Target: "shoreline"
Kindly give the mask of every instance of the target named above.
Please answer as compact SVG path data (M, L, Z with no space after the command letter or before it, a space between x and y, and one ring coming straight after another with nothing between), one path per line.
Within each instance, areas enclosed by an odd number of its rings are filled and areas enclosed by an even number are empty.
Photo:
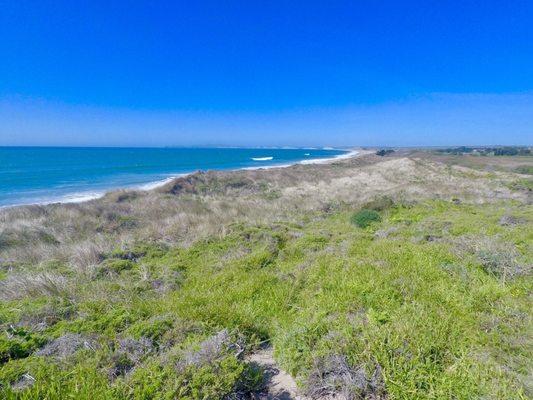
M135 186L121 186L105 189L101 191L91 192L82 192L69 194L64 196L58 200L47 200L28 203L8 205L0 206L0 210L11 209L11 208L29 206L43 206L55 204L77 204L99 199L114 191L123 190L152 191L167 184L175 179L188 176L197 172L196 170L191 172L173 175L161 180L154 181ZM304 159L293 163L274 165L256 166L239 168L235 169L221 170L222 171L257 170L266 169L285 168L296 165L313 165L326 164L337 161L352 158L366 153L360 149L359 150L351 149L341 149L329 148L327 149L345 151L347 153L327 158Z

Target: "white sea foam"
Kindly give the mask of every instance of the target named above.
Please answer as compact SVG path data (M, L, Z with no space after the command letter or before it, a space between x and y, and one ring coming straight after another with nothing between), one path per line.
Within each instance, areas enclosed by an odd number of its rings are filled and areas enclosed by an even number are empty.
M177 178L182 177L187 175L189 174L178 174L173 176L172 176L165 178L165 179L147 183L140 186L137 189L144 191L148 191L163 186L168 183Z
M280 164L265 166L261 166L245 167L237 169L235 170L256 170L280 168L284 168L289 167L298 163L294 163L292 164Z
M5 205L1 205L0 209L24 205L45 205L61 203L62 204L67 204L80 203L101 198L111 191L120 189L120 187L115 188L109 188L99 191L77 192L64 195L50 196L52 197L37 199L32 199L32 201L22 202L19 204ZM164 185L176 178L187 175L189 174L178 174L164 179L140 185L141 186L134 186L122 187L126 189L148 191Z
M79 203L88 201L103 197L106 192L102 191L100 192L90 192L74 193L66 195L55 201L49 201L48 204L53 203Z
M106 191L100 191L98 192L82 192L72 193L65 195L60 195L49 197L50 198L33 199L27 202L21 202L17 204L4 205L0 206L0 208L7 208L25 205L45 205L61 203L62 204L74 203L78 203L85 202L103 197L106 193Z
M273 165L267 166L261 166L240 168L240 170L258 170L263 169L284 168L289 167L293 165L302 164L306 165L313 164L325 164L340 160L345 159L351 158L359 154L359 151L351 150L344 154L343 154L328 158L310 159L288 164ZM336 149L330 148L334 150Z
M326 158L315 159L303 160L298 163L300 164L326 164L335 161L343 159L347 159L355 156L360 152L353 150L347 153L335 156L336 157Z
M271 156L267 157L256 157L250 158L254 161L268 161L273 159L273 157Z

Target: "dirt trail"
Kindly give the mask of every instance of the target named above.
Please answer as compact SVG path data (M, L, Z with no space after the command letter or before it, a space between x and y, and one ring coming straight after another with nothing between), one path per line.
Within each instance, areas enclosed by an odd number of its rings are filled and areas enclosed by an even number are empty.
M279 368L273 356L273 351L271 347L268 347L260 350L249 357L249 361L256 364L261 367L264 371L266 383L265 386L265 391L260 395L259 399L264 400L309 400L309 398L300 394L295 381L291 375Z

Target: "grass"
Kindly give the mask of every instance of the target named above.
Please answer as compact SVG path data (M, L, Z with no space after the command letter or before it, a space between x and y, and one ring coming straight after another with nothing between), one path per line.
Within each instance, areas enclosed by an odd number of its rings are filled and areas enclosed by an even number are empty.
M298 378L303 388L315 384L317 362L328 357L343 356L349 366L367 371L369 377L379 365L386 394L390 399L491 397L495 398L524 399L531 395L528 372L531 366L530 275L518 275L505 281L486 270L476 251L459 246L464 239L496 238L516 252L516 262L525 265L532 263L531 249L532 225L501 226L498 222L503 213L513 213L531 221L532 207L518 204L471 205L431 200L414 206L396 206L383 211L383 218L361 231L352 225L350 211L316 215L307 224L235 225L227 235L202 240L189 247L149 247L111 253L101 263L101 272L87 282L66 276L74 294L66 300L61 291L31 290L1 304L2 326L20 326L16 334L6 328L2 341L1 393L3 398L164 398L209 399L252 390L260 384L260 375L234 350L237 342L250 353L262 340L272 343L280 364ZM74 333L98 342L98 347L77 349L65 359L39 356L32 351L63 336ZM154 348L134 360L120 358L119 342L127 338L150 341ZM26 374L36 381L25 389L12 389ZM388 238L375 235L378 229L396 228ZM110 380L109 372L118 365L126 371ZM56 314L34 334L35 326L52 313ZM210 345L222 331L227 332L222 344Z
M272 345L277 362L297 380L303 392L313 397L334 393L354 398L421 399L526 399L532 397L532 310L533 210L523 189L512 185L522 177L449 167L419 159L371 156L369 160L331 166L298 166L293 169L202 174L182 180L158 192L116 192L99 201L78 205L18 208L0 213L0 399L146 399L150 398L211 399L246 398L262 389L263 373L246 358L265 343Z

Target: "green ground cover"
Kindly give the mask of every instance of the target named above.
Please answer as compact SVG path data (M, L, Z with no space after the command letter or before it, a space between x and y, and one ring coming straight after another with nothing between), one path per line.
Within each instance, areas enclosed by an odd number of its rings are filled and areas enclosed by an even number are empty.
M304 391L312 392L318 370L339 355L351 368L363 371L389 399L526 399L533 394L531 371L532 347L531 300L533 251L533 207L517 203L476 205L437 201L406 205L386 204L359 225L355 209L309 215L299 224L278 222L265 226L233 225L225 235L206 239L184 248L145 244L109 254L88 277L71 270L60 262L21 267L20 273L42 276L40 282L0 303L0 398L146 399L151 398L214 399L235 398L260 388L262 371L247 362L245 355L267 342L273 346L278 363L296 378ZM9 280L9 273L2 273L0 279Z

